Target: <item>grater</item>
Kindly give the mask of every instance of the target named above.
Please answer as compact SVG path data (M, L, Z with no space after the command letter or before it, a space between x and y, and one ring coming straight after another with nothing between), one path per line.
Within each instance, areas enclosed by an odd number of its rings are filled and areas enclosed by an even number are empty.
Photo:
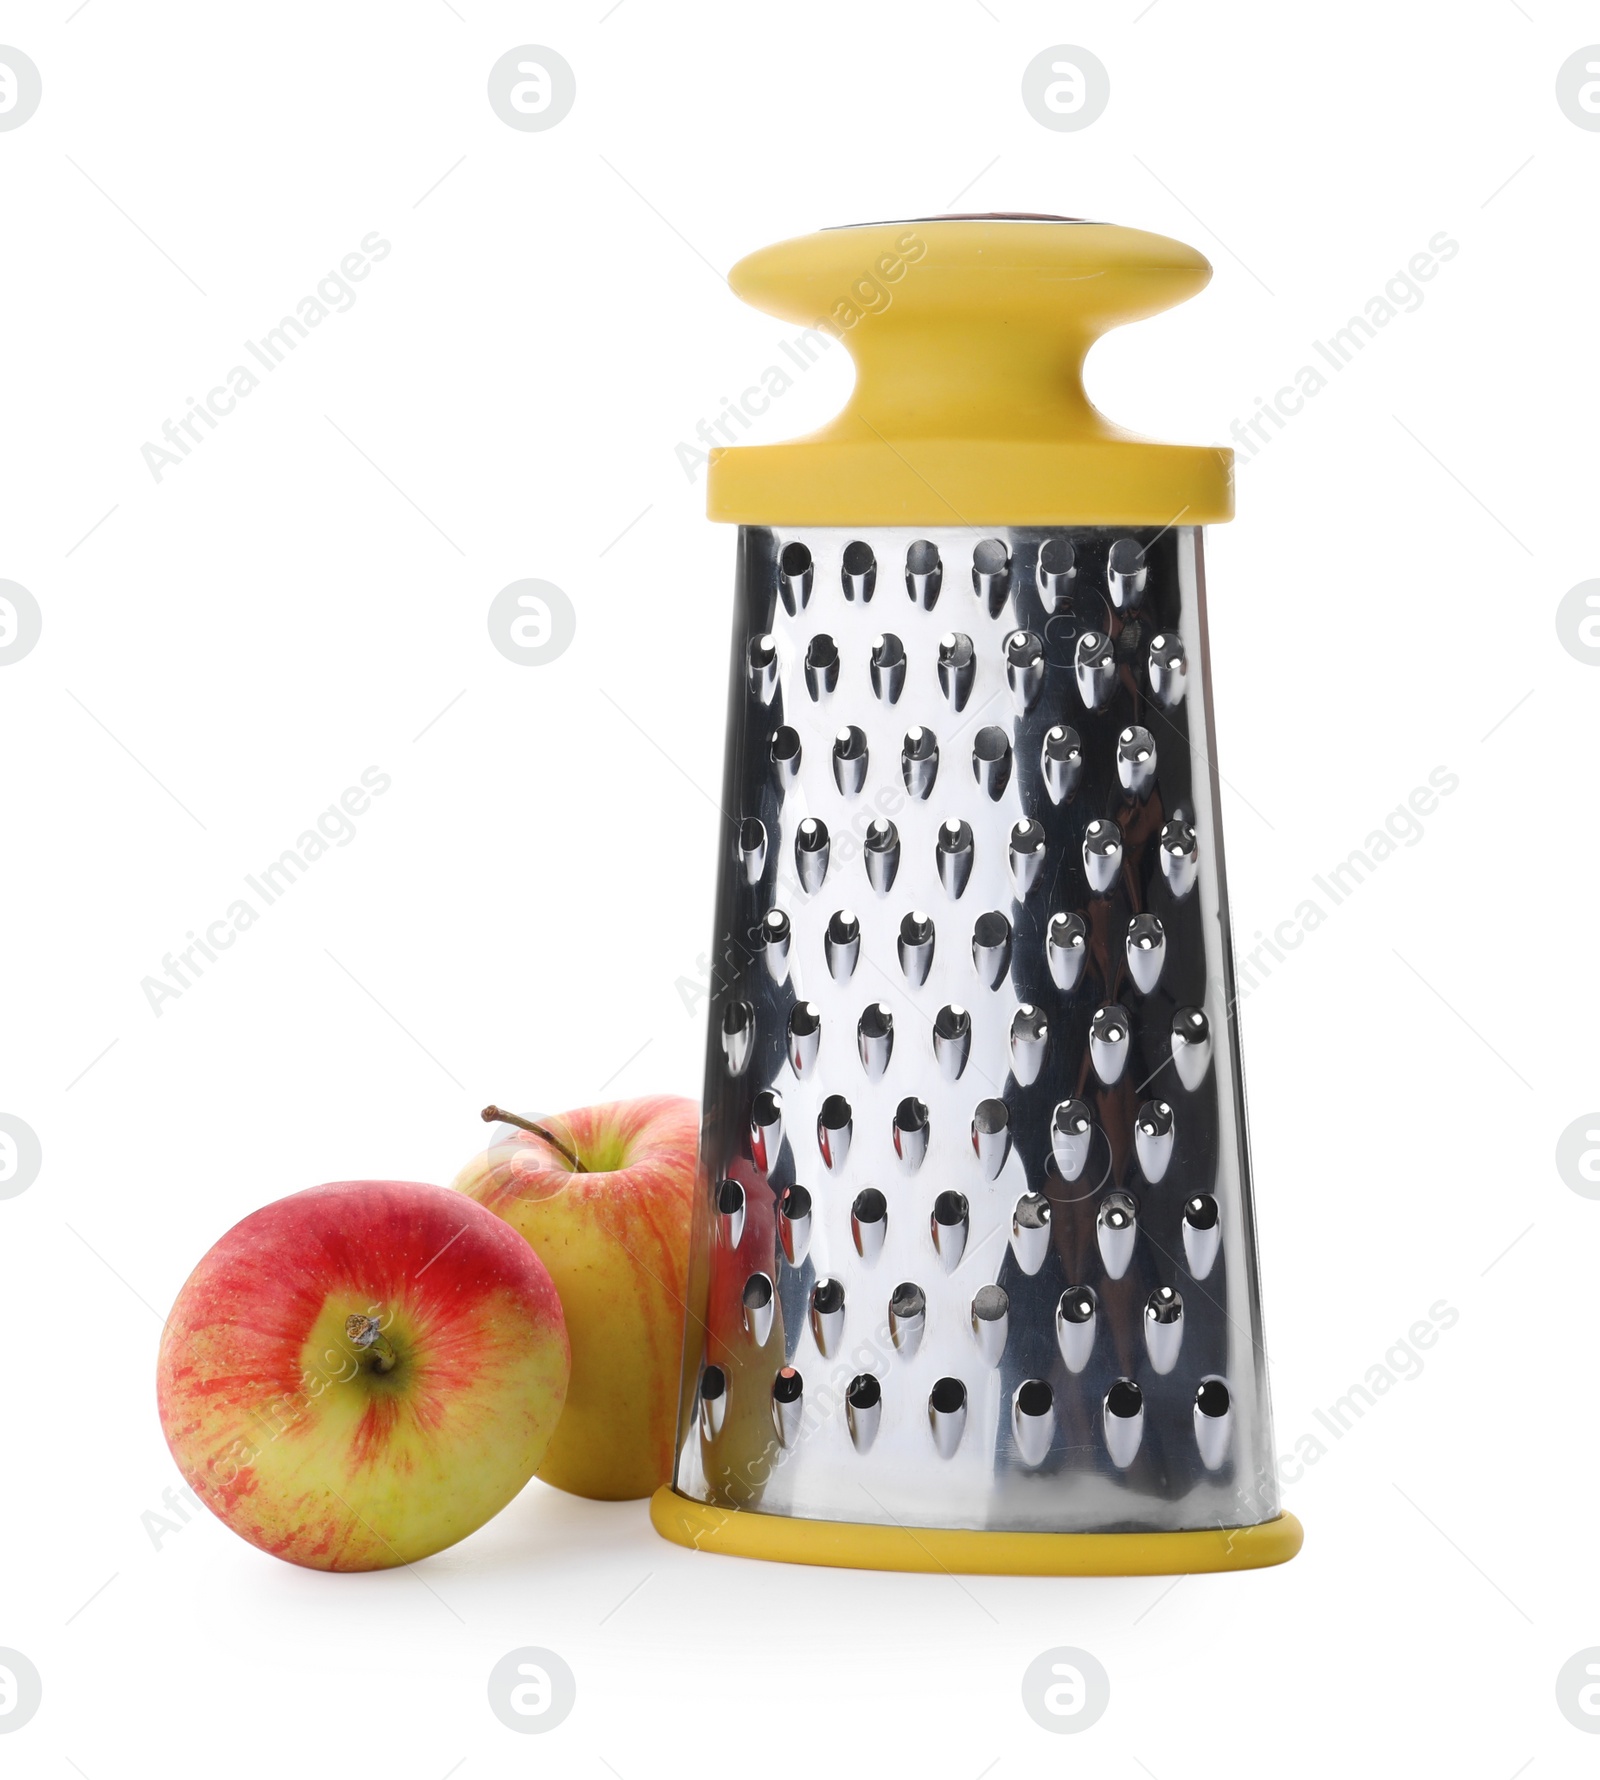
M756 252L733 270L731 287L757 306L847 344L858 378L845 412L812 438L712 453L708 510L740 526L710 1023L675 1470L651 1508L658 1531L704 1550L858 1567L1064 1574L1240 1569L1285 1561L1300 1547L1300 1525L1279 1507L1266 1376L1207 662L1201 526L1232 516L1232 453L1144 442L1106 423L1083 394L1081 362L1100 332L1193 295L1211 272L1193 249L1149 233L1067 219L992 215L831 229Z

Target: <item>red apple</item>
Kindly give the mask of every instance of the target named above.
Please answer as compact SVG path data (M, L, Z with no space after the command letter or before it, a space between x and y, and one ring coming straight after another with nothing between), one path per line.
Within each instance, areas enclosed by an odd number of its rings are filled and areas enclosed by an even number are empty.
M502 1121L487 1150L464 1168L454 1186L501 1217L533 1246L554 1280L565 1311L572 1348L572 1376L563 1418L538 1473L542 1480L578 1494L607 1500L646 1496L670 1476L675 1437L699 1119L698 1105L684 1098L659 1096L593 1107L529 1122L486 1108L484 1119Z
M274 1203L241 1221L210 1250L181 1289L160 1346L157 1397L163 1429L179 1469L199 1497L232 1529L262 1549L296 1563L326 1570L369 1570L410 1562L445 1548L477 1529L519 1492L543 1459L566 1397L570 1355L562 1308L549 1275L532 1250L501 1221L447 1189L417 1183L372 1180L319 1186Z

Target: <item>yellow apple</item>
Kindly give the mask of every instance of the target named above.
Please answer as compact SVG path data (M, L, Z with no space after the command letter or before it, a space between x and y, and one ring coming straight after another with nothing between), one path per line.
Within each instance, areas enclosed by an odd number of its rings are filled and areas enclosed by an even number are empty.
M596 1499L645 1497L670 1476L675 1438L699 1108L686 1098L659 1096L583 1109L530 1122L486 1108L485 1119L502 1121L487 1149L464 1168L454 1185L521 1233L549 1271L562 1301L572 1352L571 1378L561 1422L536 1475L556 1487Z

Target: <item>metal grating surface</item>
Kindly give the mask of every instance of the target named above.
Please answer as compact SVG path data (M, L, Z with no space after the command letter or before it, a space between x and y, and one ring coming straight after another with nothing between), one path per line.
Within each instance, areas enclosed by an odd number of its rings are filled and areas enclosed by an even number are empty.
M690 1497L780 1515L928 1526L1098 1532L1250 1524L1277 1514L1209 715L1199 531L780 532L745 527L741 539L724 806L732 819L722 862L692 1283L705 1320L688 1338L676 1486Z

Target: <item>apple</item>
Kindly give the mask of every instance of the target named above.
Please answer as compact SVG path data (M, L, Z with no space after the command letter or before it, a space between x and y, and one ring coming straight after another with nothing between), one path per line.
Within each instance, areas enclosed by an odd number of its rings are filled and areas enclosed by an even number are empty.
M562 1300L572 1347L572 1374L563 1418L537 1473L543 1481L582 1496L615 1500L646 1496L670 1477L675 1439L699 1121L698 1105L681 1097L657 1096L581 1109L534 1122L488 1107L482 1117L499 1125L487 1149L464 1168L454 1186L521 1232L548 1269Z
M561 1304L549 1275L531 1248L499 1219L443 1187L398 1181L354 1181L313 1187L252 1213L219 1240L184 1283L167 1323L157 1365L161 1424L179 1469L196 1494L233 1530L265 1551L306 1567L341 1571L377 1569L416 1561L449 1546L480 1527L522 1489L544 1458L566 1397L571 1357Z

